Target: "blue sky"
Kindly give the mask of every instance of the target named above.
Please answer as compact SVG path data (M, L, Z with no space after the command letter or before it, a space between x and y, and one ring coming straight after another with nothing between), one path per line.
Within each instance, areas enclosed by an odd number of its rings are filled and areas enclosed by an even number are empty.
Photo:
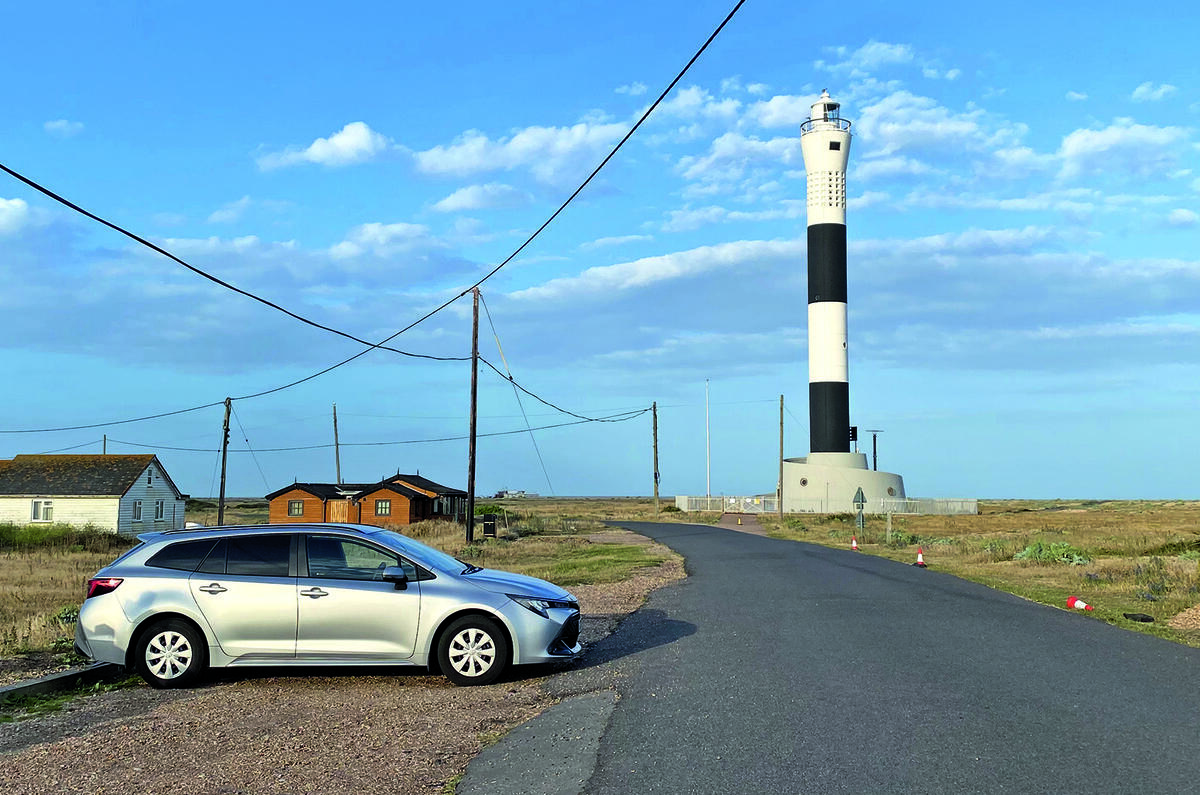
M776 486L779 394L786 396L786 454L808 453L804 180L798 129L816 95L827 86L855 126L847 188L851 423L880 429L880 468L904 474L910 495L950 497L1200 498L1191 465L1200 431L1200 76L1193 48L1198 15L1189 4L1010 4L966 11L960 4L851 3L829 17L813 5L751 0L640 131L561 217L481 290L518 383L572 412L601 417L658 403L663 494L705 492L705 378L710 384L712 493L766 493ZM118 3L16 8L7 14L0 161L236 286L356 336L380 340L460 292L514 250L593 169L732 7L732 2L460 3L456 6ZM84 425L180 409L281 386L355 354L361 348L224 290L6 177L0 183L0 356L9 384L0 394L1 431ZM465 487L466 441L365 446L465 435L470 370L465 362L421 362L378 351L299 387L235 404L228 492L259 495L295 480L333 480L333 451L245 452L332 443L331 403L338 404L343 479L368 482L400 470ZM651 493L650 417L536 431L545 474L527 433L480 440L479 493L506 487L562 495ZM149 447L218 448L222 410L216 407L171 418L81 431L0 435L0 456L65 449L97 453L107 432L110 452L157 452L183 491L214 493L216 454ZM403 349L447 357L469 355L470 302L465 298L393 342ZM510 386L483 367L480 377L480 433L520 430L526 424ZM523 407L534 427L572 420L526 397ZM485 316L480 352L503 366Z

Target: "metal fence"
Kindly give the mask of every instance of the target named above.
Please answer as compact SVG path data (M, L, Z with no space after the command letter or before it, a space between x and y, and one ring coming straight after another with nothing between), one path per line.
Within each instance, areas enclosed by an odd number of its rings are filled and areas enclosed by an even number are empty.
M866 514L954 515L978 513L978 499L893 498L886 498L879 500L869 500L863 509ZM777 497L771 496L675 496L675 505L682 511L697 511L756 514L763 513L778 513ZM785 513L807 513L820 514L853 512L850 505L828 503L823 499L785 500Z

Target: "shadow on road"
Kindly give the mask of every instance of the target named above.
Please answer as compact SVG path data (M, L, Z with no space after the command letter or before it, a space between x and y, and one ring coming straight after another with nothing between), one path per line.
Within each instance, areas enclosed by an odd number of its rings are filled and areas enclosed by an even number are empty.
M670 618L662 610L642 609L631 614L621 623L616 631L589 648L572 664L565 667L569 670L581 670L596 667L621 658L633 655L645 650L669 644L695 633L698 629L693 623Z

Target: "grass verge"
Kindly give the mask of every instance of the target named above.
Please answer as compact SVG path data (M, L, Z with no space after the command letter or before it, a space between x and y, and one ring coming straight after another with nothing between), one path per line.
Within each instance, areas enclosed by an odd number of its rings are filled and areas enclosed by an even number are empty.
M885 517L867 516L865 529L856 531L853 515L789 515L781 523L777 517L759 517L770 536L846 548L855 535L861 551L912 564L919 545L929 567L1053 606L1064 607L1068 596L1076 596L1095 606L1094 617L1193 646L1200 646L1200 629L1173 629L1167 621L1200 602L1200 503L1179 501L992 501L982 502L977 516L894 516L890 535ZM1153 624L1126 620L1124 613L1141 613L1155 618Z

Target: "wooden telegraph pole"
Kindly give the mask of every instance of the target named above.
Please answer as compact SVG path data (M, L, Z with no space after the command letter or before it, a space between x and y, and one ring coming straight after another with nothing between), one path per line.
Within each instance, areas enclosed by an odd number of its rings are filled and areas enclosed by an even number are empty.
M655 515L657 516L659 512L659 483L660 477L659 473L658 450L658 426L656 401L652 403L652 413L653 423L652 427L653 437L653 485L654 505Z
M336 402L333 405L333 427L335 447L335 461L336 483L340 485L342 481L340 466L340 450L338 432L338 427L336 409Z
M222 438L220 485L217 522L219 527L224 525L224 517L226 486L227 454L230 430L229 423L231 411L232 399L227 397L224 402L225 407Z
M784 512L783 508L784 490L784 397L781 393L780 400L779 448L779 481L777 503L778 516L782 521Z
M478 356L479 298L479 290L476 286L472 291L473 301L472 341L469 434L467 501L467 509L465 539L467 543L473 543L474 528L475 494L476 444L477 432L477 390Z

